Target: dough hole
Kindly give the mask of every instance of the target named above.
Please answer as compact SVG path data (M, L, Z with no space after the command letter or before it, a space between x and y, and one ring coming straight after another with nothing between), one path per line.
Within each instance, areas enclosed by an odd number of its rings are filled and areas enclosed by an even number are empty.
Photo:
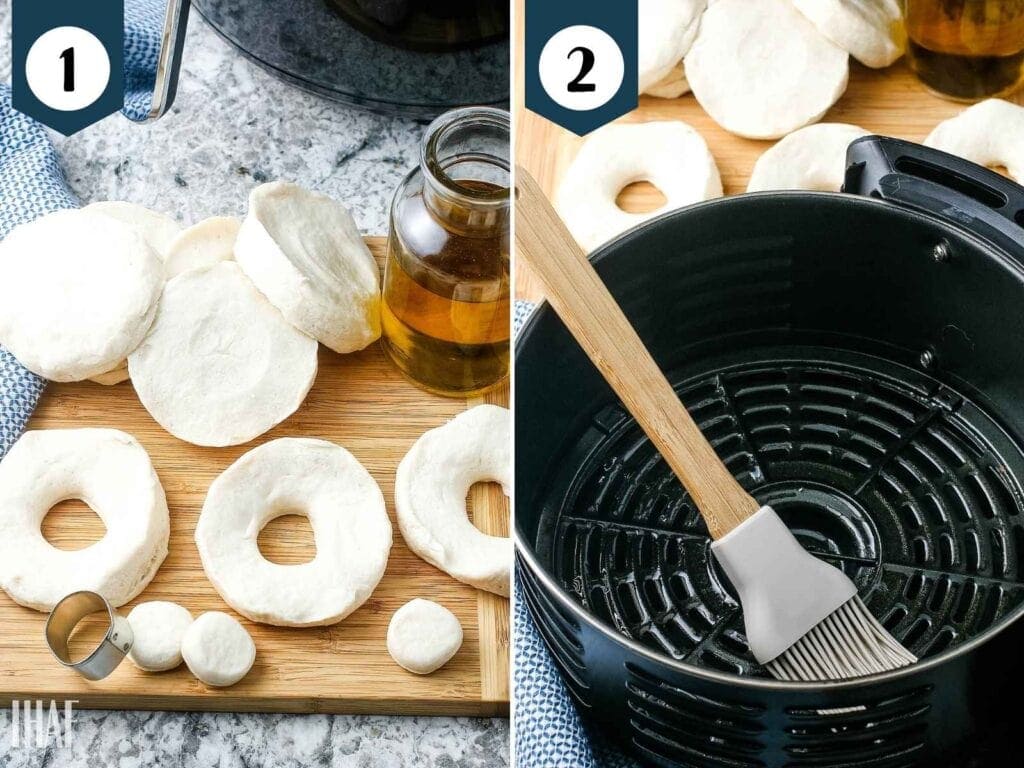
M508 499L504 495L500 482L481 481L472 485L467 493L466 506L469 518L477 529L486 534L494 536L505 536L509 534L507 522L508 518ZM478 516L476 509L482 510ZM486 514L483 510L490 510Z
M261 555L270 562L281 565L297 565L310 562L316 557L316 547L312 529L306 514L299 510L289 509L266 523L258 535L257 542Z
M667 199L661 190L649 181L638 181L627 185L618 194L615 201L617 206L622 210L628 213L649 213L667 204Z
M52 507L42 521L40 528L42 535L52 546L63 551L77 551L88 547L100 541L107 533L106 527L95 511L80 499L70 499L59 502Z
M68 652L72 663L78 663L86 658L97 649L103 640L110 626L110 619L106 612L102 610L83 617L74 628L68 640Z

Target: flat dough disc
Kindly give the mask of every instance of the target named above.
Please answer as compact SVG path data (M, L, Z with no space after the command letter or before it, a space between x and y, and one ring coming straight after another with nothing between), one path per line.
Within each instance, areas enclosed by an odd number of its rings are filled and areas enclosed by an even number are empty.
M110 217L84 210L60 210L15 228L0 245L0 341L28 370L53 381L78 381L112 370L142 340L151 324L163 284L162 263L150 247L131 228Z
M670 99L678 98L690 92L690 87L685 75L685 67L681 60L669 73L656 83L649 87L644 93L655 98Z
M646 93L668 75L687 53L696 36L700 18L707 5L707 0L638 0L638 65L639 93Z
M902 13L898 0L792 0L794 6L810 20L822 34L867 67L876 68L887 67L898 59L905 51L906 35L902 20Z
M129 371L140 400L156 421L178 438L201 446L237 445L252 440L288 417L300 406L313 383L317 368L317 342L291 326L249 281L234 262L222 262L211 267L188 271L168 281L151 329L142 344L129 356Z
M166 601L139 602L126 617L134 635L133 645L128 657L136 666L145 671L156 672L170 670L180 665L182 661L181 648L182 637L194 619L189 611L177 603Z
M346 354L364 348L381 336L379 269L347 208L326 196L305 190L293 184L274 182L259 186L250 193L249 208L235 244L235 257L241 268L290 323L335 351Z
M1005 167L1010 177L1020 184L1024 184L1024 107L999 99L988 99L966 109L958 115L939 124L924 141L925 145L961 157L977 164L989 167Z
M207 685L217 687L227 687L239 682L251 669L255 660L256 648L251 636L237 620L223 612L212 611L203 613L188 627L183 636L181 647L183 659L194 676Z
M232 260L234 246L242 221L235 217L210 217L180 232L169 245L165 258L165 273L168 280L190 269L211 266L221 261Z
M180 224L170 217L134 203L119 201L99 201L85 206L84 210L109 216L133 228L154 250L160 258L164 258L171 243L181 230Z
M860 127L838 123L820 123L797 130L785 137L762 154L756 162L746 191L750 192L784 189L802 189L820 191L841 191L846 168L846 149L852 141L870 134Z
M775 139L820 119L845 91L848 80L848 54L826 38L787 0L716 0L703 15L697 37L685 59L687 79L698 102L721 127L737 135L758 139Z
M461 647L463 640L463 630L457 617L445 607L433 601L417 598L405 604L394 613L389 624L386 641L388 651L397 664L416 674L429 674L447 663Z

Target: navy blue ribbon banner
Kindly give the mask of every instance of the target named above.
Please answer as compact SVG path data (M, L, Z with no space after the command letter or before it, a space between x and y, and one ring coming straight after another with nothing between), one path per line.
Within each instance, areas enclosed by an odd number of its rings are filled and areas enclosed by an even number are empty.
M14 0L12 12L12 102L15 109L65 135L70 135L120 109L124 99L123 71L124 0Z
M590 0L525 0L525 104L528 109L579 135L583 135L634 109L638 104L637 45L638 10L636 2L594 2Z

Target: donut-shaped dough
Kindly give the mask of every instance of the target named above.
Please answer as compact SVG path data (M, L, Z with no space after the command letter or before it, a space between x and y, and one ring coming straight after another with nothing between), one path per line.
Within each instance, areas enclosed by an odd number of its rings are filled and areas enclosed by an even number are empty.
M182 637L181 650L184 661L194 676L207 685L215 687L227 687L239 682L252 668L256 654L255 644L249 634L241 624L231 616L222 612L213 611L204 613L191 623Z
M253 285L234 262L222 262L211 267L186 272L168 281L150 332L129 358L129 371L140 400L156 421L174 436L199 446L225 446L246 443L284 420L300 406L313 383L317 368L317 342L289 324Z
M638 0L638 68L639 92L643 93L667 76L686 54L689 50L697 33L700 17L707 5L707 0Z
M644 93L655 98L670 99L679 98L690 91L690 87L685 75L685 68L683 62L679 62L676 66L671 69L667 75L647 89Z
M822 34L867 67L880 68L889 66L903 54L906 43L906 36L902 21L902 13L898 0L793 0L794 6L809 19Z
M703 15L697 37L685 59L686 76L695 97L708 114L724 129L740 136L758 139L777 138L820 119L845 90L848 82L848 53L826 38L787 0L716 0Z
M703 138L690 125L677 121L656 121L644 123L612 123L593 132L585 141L564 175L557 194L556 207L570 231L585 250L591 251L625 231L663 213L697 202L722 196L722 186L717 166ZM666 201L662 207L645 213L628 213L616 204L617 195L626 185L643 180L651 182L664 194Z
M15 228L0 245L0 342L30 371L54 381L77 381L112 370L141 341L150 327L163 284L162 263L149 246L130 228L108 216L79 210L62 210L41 217Z
M210 487L194 534L205 572L216 589L231 607L253 621L283 626L318 626L336 623L358 608L371 594L384 574L392 541L391 526L380 489L366 469L344 448L323 440L283 437L247 452L219 476ZM306 564L282 565L267 561L259 551L257 537L267 522L279 516L298 512L308 515L317 549L315 558Z
M134 635L134 641L128 657L136 666L145 671L157 672L173 669L182 663L181 647L182 639L186 630L193 623L193 617L189 611L176 603L165 601L151 601L141 603L135 606L128 615L127 619Z
M963 158L980 165L991 167L1005 167L1010 177L1024 185L1024 107L999 99L988 99L966 109L955 117L942 122L925 139L925 145Z
M290 323L336 352L345 353L364 348L381 336L379 269L348 210L330 198L287 183L274 182L259 186L250 193L249 209L239 232L235 247L235 257L242 269Z
M173 219L168 216L148 209L141 205L120 201L101 201L87 205L83 210L108 216L129 226L149 244L160 258L164 259L171 243L181 230L181 226Z
M467 492L475 482L498 481L507 495L511 486L510 415L507 409L492 405L480 405L463 412L446 424L422 434L400 463L396 475L395 500L398 522L407 546L420 557L457 579L478 588L508 597L512 554L510 538L485 535L469 520L466 505Z
M803 189L819 191L839 191L843 184L846 166L846 150L851 142L869 134L863 129L852 125L837 123L821 123L802 128L788 135L763 153L756 162L747 188L748 192L784 189Z
M17 441L0 464L0 585L16 603L41 611L48 611L65 596L80 589L98 592L115 608L131 600L148 585L168 552L169 518L164 492L145 450L131 435L112 429L84 428L28 431ZM94 510L106 527L106 533L98 542L74 552L55 548L43 536L39 527L50 509L61 501L78 498Z
M221 261L232 260L234 246L241 224L240 219L233 217L210 217L180 232L169 245L164 260L166 278L170 279L188 270L211 266Z
M460 648L463 641L463 631L459 620L451 611L435 602L417 598L405 604L394 613L388 627L386 642L388 651L396 663L412 673L424 675L433 672L448 662Z

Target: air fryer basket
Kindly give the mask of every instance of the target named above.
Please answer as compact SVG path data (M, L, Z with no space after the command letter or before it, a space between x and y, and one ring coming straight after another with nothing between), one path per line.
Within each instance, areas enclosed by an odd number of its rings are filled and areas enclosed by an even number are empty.
M1024 580L1024 191L992 172L904 142L873 137L851 145L847 189L856 194L772 193L727 198L669 214L622 237L593 256L598 270L700 426L739 481L762 503L771 503L806 547L849 574L870 609L923 662L898 672L834 685L774 682L750 657L736 594L711 556L706 527L670 470L547 305L536 312L517 341L516 514L519 576L529 608L576 701L641 757L658 765L719 767L965 765L987 732L1002 691L1014 692L1022 683Z

